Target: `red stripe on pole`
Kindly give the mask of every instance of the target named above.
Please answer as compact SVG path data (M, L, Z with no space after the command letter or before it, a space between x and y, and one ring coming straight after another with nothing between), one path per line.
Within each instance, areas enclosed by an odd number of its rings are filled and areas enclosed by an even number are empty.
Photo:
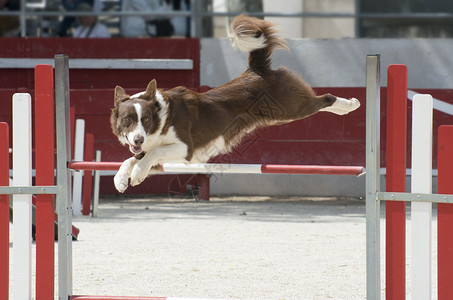
M386 160L386 190L390 192L406 192L406 151L407 129L407 69L405 65L390 65L388 69L387 110L387 127ZM405 268L406 262L405 258L406 208L406 203L390 201L386 203L386 299L393 299L397 300L405 298L406 273Z
M364 168L359 166L330 166L308 165L281 165L263 164L261 168L261 173L286 174L300 174L337 175L354 175L356 176L364 172Z
M8 300L9 288L9 195L0 195L0 299ZM0 186L9 186L9 127L7 123L1 122L0 125Z
M453 279L452 275L453 265L453 241L452 237L453 229L453 204L445 204L439 203L438 206L438 300L449 299L453 299ZM438 132L438 194L453 194L453 126L440 126Z
M37 65L35 68L35 153L36 185L54 185L54 160L55 145L54 104L54 92L53 69L51 65ZM54 296L54 213L55 209L54 202L54 195L36 195L36 300L54 299Z
M92 171L85 171L83 179L82 203L82 215L90 215L90 209L92 194L92 182L93 178ZM89 162L94 161L94 135L90 133L85 134L84 153L84 159Z

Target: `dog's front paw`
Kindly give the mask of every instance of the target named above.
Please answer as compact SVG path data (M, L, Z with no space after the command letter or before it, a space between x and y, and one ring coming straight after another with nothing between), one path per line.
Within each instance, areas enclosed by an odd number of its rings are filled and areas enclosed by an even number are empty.
M147 168L143 168L140 164L136 164L133 169L131 175L131 183L130 181L131 186L135 186L139 184L145 180L148 175L149 170Z
M128 185L128 177L126 173L124 172L119 171L114 177L114 184L116 189L121 193L122 193L127 189Z

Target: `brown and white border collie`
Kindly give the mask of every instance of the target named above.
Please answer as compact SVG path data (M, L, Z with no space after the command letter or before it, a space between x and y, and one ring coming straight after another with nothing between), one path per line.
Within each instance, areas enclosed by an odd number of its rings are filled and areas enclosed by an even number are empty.
M130 96L119 86L115 87L114 104L111 114L111 125L113 132L122 144L127 145L134 156L124 161L114 179L115 188L120 192L124 192L129 184L133 186L140 184L148 175L159 172L159 165L163 163L198 163L207 162L211 157L228 152L241 141L243 136L260 127L282 124L305 118L320 111L325 111L341 115L346 114L358 108L360 104L356 98L348 100L328 94L317 96L308 84L302 80L300 76L283 67L272 71L270 56L275 48L287 48L286 42L277 35L272 23L243 15L235 18L231 25L229 36L234 47L249 53L248 68L237 78L223 85L203 93L198 93L183 87L178 87L164 91L157 88L155 79L151 81L144 92Z

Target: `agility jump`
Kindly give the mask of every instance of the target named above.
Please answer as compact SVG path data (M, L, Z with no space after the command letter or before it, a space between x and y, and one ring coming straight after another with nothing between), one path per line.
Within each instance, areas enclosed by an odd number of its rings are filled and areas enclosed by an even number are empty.
M380 299L381 294L380 281L380 244L379 213L380 201L411 201L431 204L435 202L442 203L439 207L439 284L439 298L449 299L453 292L453 286L448 275L452 268L451 249L447 247L451 242L447 235L451 233L453 214L452 210L453 196L445 193L451 193L451 185L453 169L451 155L453 149L452 126L444 126L439 129L440 140L439 145L439 191L446 194L433 195L426 191L411 194L398 191L381 192L379 188L380 164L379 99L379 56L367 56L367 63L367 218L367 299ZM41 183L35 186L19 186L7 187L8 175L7 151L0 149L1 166L0 173L0 194L18 194L22 196L29 194L56 194L57 208L59 215L59 240L58 245L59 267L58 290L60 299L124 299L157 299L152 298L93 296L72 296L72 271L71 224L72 209L70 203L70 167L74 169L117 169L120 163L112 163L70 162L69 115L69 87L68 56L56 55L55 81L57 136L57 182ZM41 240L45 233L45 225L37 225L37 299L50 299L54 296L53 275L53 237L48 239L47 249ZM8 262L9 250L8 222L9 216L5 212L8 207L7 197L2 196L0 200L1 223L0 232L0 256L3 262ZM254 165L255 172L273 168L281 172L306 174L305 167L313 169L311 174L321 171L321 167L264 165ZM8 299L9 274L8 263L1 263L0 268L0 297ZM417 286L413 286L414 298L418 295L430 297L431 279L429 277ZM335 174L357 175L363 172L363 167L353 167L354 171L346 167L322 167ZM429 96L422 96L414 101L414 107L416 102L422 101L421 110L428 114L428 119L432 118L432 103ZM50 216L54 214L53 201L38 201L40 213ZM387 299L402 299L398 296L391 296L392 286L404 294L406 289L399 285L401 278L395 283L387 281ZM27 285L20 285L15 282L16 288L13 287L13 297L29 296L31 292ZM430 205L425 205L419 209L421 220L431 217ZM8 126L2 123L0 134L1 140L8 140ZM41 218L46 225L53 229L53 218ZM416 248L425 249L426 239L417 243ZM26 215L30 205L30 200L23 201ZM23 269L26 275L30 267L27 259ZM193 168L209 169L209 165L200 165ZM163 164L164 171L171 170L172 166ZM399 272L395 271L386 277L398 276ZM400 265L405 264L404 259L396 259ZM29 237L23 235L23 240L29 244ZM31 276L22 276L29 284ZM431 259L422 258L423 265ZM430 276L430 272L425 272L420 276ZM46 79L53 83L52 75ZM388 129L400 131L396 126ZM404 119L400 114L393 118ZM431 178L425 174L422 178ZM431 164L424 162L424 167ZM420 160L414 156L413 161ZM42 68L38 66L37 73Z
M24 195L23 206L15 207L15 222L22 224L21 228L28 228L31 221L29 210L31 206L31 194L47 196L37 201L37 234L36 299L52 299L54 295L54 251L53 218L54 208L52 195L56 195L56 210L59 216L58 221L58 294L60 299L117 299L157 299L155 298L138 297L76 296L72 295L72 239L71 230L72 220L71 189L70 180L72 170L117 170L121 163L115 162L71 162L69 87L69 58L65 55L55 55L55 99L56 145L57 150L56 163L56 185L54 185L54 169L47 165L47 181L38 181L36 186L27 185L7 187L8 183L0 177L0 194ZM263 165L188 164L162 164L162 171L175 173L263 173L286 174L318 174L359 175L364 173L364 168L359 166L325 166ZM19 231L20 226L15 226L14 245L24 245L16 251L25 251L27 259L14 262L13 279L13 299L31 298L31 249L31 242L26 229ZM49 110L37 110L36 123L39 119L43 123L34 125L41 128L35 138L39 141L35 145L45 145L50 148L41 152L42 165L53 160L53 141L39 142L42 137L49 138L53 129L53 120L49 121ZM35 77L40 78L40 82L47 82L46 86L37 85L35 92L36 101L48 101L53 108L53 73L51 65L40 65L35 68ZM9 220L4 211L5 207L9 209L8 196L0 198L0 215L5 216L0 224L0 255L6 262L9 258ZM31 112L30 97L27 93L16 96L23 105L18 112L22 117L20 124L28 129L26 139L31 139L31 115L23 112ZM0 265L0 297L8 300L9 278L9 265L5 263ZM1 155L0 172L7 179L9 166L8 155ZM21 154L29 158L26 168L28 173L23 176L31 182L31 165L27 165L31 158L31 147L26 147ZM8 124L0 124L2 140L8 141ZM15 160L22 161L21 155L14 152ZM21 166L13 162L13 168ZM17 150L25 147L17 146ZM38 175L43 172L37 170ZM8 147L7 141L4 146Z

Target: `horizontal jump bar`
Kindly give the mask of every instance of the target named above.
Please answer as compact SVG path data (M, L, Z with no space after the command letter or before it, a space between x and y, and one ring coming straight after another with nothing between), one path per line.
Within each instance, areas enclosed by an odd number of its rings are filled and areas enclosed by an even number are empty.
M164 163L161 167L161 171L168 173L187 173L191 174L196 173L200 174L221 173L265 174L313 174L336 175L352 175L357 176L364 174L365 170L362 166L330 166L308 165L287 165L265 164L218 164L214 163L192 164L187 164L181 163L177 164L173 163ZM111 171L118 170L121 165L121 162L84 162L70 162L67 167L74 170L96 170Z
M142 69L187 70L193 70L193 59L78 59L76 58L69 61L69 68L72 69ZM46 64L54 66L54 59L38 58L0 58L0 69L12 68L13 69L32 69L39 64Z

